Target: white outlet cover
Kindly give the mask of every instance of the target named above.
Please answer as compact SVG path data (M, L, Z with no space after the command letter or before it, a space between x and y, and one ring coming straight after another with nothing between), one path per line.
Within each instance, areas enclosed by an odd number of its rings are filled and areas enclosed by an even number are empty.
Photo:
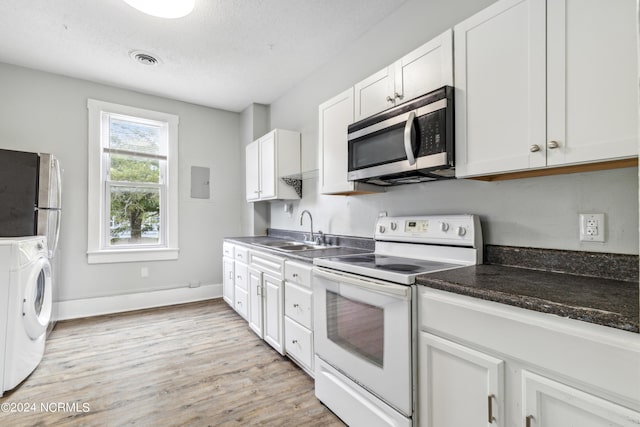
M593 242L605 242L605 233L606 229L605 224L605 216L602 212L601 214L579 214L579 227L580 241Z

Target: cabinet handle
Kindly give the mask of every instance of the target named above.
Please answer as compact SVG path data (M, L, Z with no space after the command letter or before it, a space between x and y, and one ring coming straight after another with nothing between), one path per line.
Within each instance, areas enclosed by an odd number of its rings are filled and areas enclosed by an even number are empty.
M529 147L530 152L536 152L540 151L540 146L536 144L534 144Z
M297 344L298 342L299 341L295 339L291 341L293 345L294 344Z
M293 273L292 277L295 278L299 277L297 273Z
M491 424L496 420L494 416L493 417L492 400L495 396L495 395L491 394L493 395L489 395L487 400L488 410L488 423Z
M395 98L399 99L403 99L403 95L399 94L396 92L395 91L394 96Z
M298 308L299 306L299 304L295 303L293 305L294 308Z
M232 280L233 278L232 272L229 272L229 279Z
M547 147L550 149L555 149L559 147L559 142L555 141L550 141L547 143Z
M241 279L241 276L239 275L236 276L237 279Z
M526 417L525 420L526 427L531 427L531 420L532 420L535 418L531 415L530 415Z
M390 97L392 96L387 96L386 99L386 101L392 103L394 102L394 98Z
M261 287L260 285L256 287L256 295L261 296L262 294L262 285Z

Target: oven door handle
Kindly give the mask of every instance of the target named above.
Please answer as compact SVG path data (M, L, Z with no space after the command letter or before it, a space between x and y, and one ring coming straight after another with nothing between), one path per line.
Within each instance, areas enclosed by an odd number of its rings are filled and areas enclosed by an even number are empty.
M333 273L321 267L314 267L314 274L321 277L334 281L345 283L382 294L397 297L404 299L410 299L410 286L398 285L391 284L369 280L359 277L350 275Z
M416 117L415 111L411 111L407 119L404 130L404 146L408 161L412 167L416 162L413 147L414 146L413 142L415 138L415 132L413 124Z

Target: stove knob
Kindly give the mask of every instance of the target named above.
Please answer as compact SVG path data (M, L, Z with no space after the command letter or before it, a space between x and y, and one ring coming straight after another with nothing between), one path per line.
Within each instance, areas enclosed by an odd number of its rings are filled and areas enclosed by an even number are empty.
M448 223L444 222L442 222L440 226L440 227L443 232L447 232L448 231L450 227Z
M394 232L397 228L397 223L393 222L391 222L390 225L391 230L394 230Z
M379 232L381 233L385 233L386 229L384 225L379 225Z
M463 227L458 227L456 233L460 236L464 236L466 233L466 229Z

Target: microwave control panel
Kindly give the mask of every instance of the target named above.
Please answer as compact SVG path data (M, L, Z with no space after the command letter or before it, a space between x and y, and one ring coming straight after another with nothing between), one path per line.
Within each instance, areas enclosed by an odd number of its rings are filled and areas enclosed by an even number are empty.
M428 156L427 155L440 153L446 151L446 128L445 124L446 118L446 113L444 109L442 109L430 113L420 117L418 119L419 136L420 142L418 153L418 157Z

